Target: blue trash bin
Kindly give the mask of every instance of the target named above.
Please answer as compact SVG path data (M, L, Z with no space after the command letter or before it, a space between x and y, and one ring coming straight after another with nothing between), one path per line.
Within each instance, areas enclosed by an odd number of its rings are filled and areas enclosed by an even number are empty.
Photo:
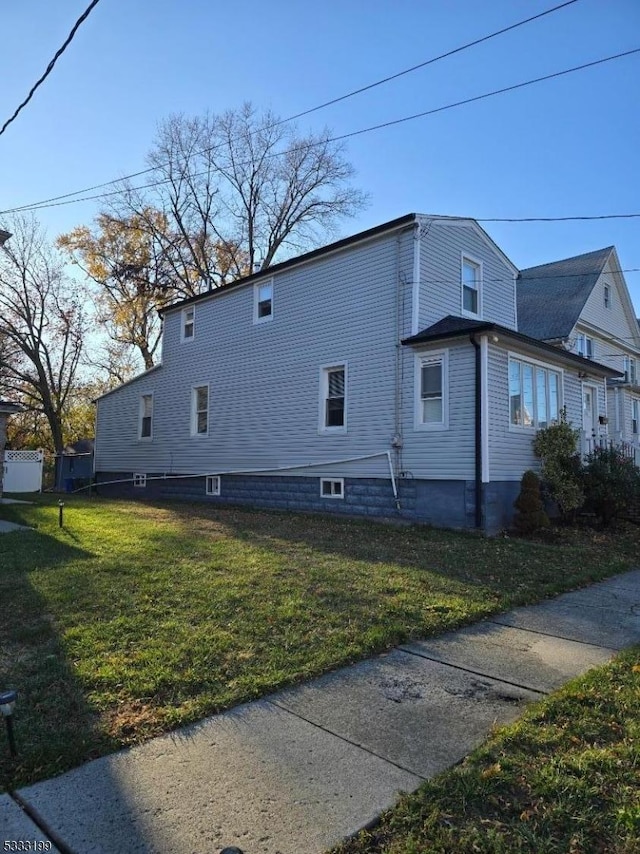
M72 493L74 488L74 479L72 478L65 478L64 481L64 491L67 493Z

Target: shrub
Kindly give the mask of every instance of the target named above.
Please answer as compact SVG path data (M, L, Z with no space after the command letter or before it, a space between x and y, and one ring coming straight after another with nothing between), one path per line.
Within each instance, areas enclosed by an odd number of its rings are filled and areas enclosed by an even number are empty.
M582 477L586 508L597 515L606 526L613 520L622 517L633 502L640 497L640 470L631 459L614 447L598 448L586 458Z
M565 409L561 413L560 422L538 431L533 443L534 453L542 460L542 476L544 485L550 496L557 504L561 514L565 516L579 509L584 504L584 495L581 482L582 463L577 449L580 431L573 429L567 420Z
M549 519L544 509L541 494L541 486L539 478L535 472L528 470L523 475L521 481L521 490L515 502L517 512L514 518L514 526L519 533L528 534L549 526Z

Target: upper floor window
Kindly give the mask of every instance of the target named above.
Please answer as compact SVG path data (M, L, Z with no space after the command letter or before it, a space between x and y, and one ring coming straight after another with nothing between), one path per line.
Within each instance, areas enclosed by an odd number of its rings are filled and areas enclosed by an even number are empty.
M605 284L603 289L604 295L604 308L611 308L611 291L609 285Z
M481 264L463 256L462 261L462 309L463 313L468 315L479 316L481 312L481 275L482 273Z
M193 306L182 310L182 340L190 340L194 338L195 328L195 309Z
M625 382L633 384L637 384L638 378L637 365L637 361L634 357L624 356L624 366Z
M447 355L446 351L433 353L417 356L416 375L416 401L415 426L419 429L446 429L448 419L447 370Z
M326 432L346 432L346 363L322 368L321 381L321 431Z
M543 428L558 422L561 405L560 394L560 374L552 370L511 357L509 364L510 424L516 427Z
M593 339L581 333L577 338L577 353L582 356L589 359L593 359L595 354L595 347Z
M153 394L145 394L140 397L139 420L139 438L144 439L152 439L153 406Z
M254 310L253 319L254 323L261 323L273 319L273 280L261 283L254 284Z
M208 436L209 385L204 385L192 388L191 421L191 434L195 436Z

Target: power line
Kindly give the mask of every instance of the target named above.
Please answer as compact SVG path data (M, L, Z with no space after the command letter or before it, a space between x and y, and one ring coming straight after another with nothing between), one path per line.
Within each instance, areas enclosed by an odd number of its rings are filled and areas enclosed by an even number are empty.
M271 154L268 158L281 156L343 140L429 116L527 87L542 82L564 76L622 58L640 53L640 47L606 57L506 87L488 92L439 107L340 135ZM587 216L500 218L480 218L479 222L499 221L512 222L545 222L640 218L640 213L626 213L624 214L608 214ZM41 203L0 211L0 215L26 210L36 210L98 199L121 194L129 190L138 190L170 183L170 179L165 179L149 184L112 192L63 201ZM194 178L207 172L201 172L190 176Z
M267 126L268 130L321 110L401 77L497 37L553 13L574 3L579 0L569 0L534 16L533 16L469 42L396 73L288 117L277 121ZM90 192L150 173L169 164L164 163L161 167L151 167L114 179L76 191L60 195L27 205L0 212L7 213L34 208L84 193ZM205 154L216 150L216 145L199 151L194 154ZM98 198L93 196L88 199Z
M44 73L33 86L24 100L0 129L0 135L2 135L10 124L16 119L19 114L27 105L37 90L50 74L59 58L64 52L73 39L77 31L81 25L86 19L100 0L92 0L89 6L77 20L64 43L58 50L48 65Z

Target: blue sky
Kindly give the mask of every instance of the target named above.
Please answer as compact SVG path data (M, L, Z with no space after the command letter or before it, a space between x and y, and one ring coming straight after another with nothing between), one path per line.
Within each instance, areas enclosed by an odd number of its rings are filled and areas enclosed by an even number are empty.
M560 0L325 0L320 4L278 0L219 4L204 0L101 0L30 104L0 138L0 210L29 203L105 181L142 168L158 121L173 112L197 113L238 107L247 100L287 117L558 4ZM347 154L357 171L356 184L371 195L369 208L341 228L344 236L412 211L479 217L564 216L640 212L640 58L639 54L595 68L349 140ZM636 0L580 0L572 5L527 26L303 119L302 128L317 129L326 125L339 134L436 107L640 46L640 3ZM26 0L2 6L0 37L0 124L11 114L64 39L89 0ZM570 223L486 224L485 228L517 266L524 267L616 244L623 268L640 267L640 219ZM90 221L98 211L96 201L44 209L37 214L53 235ZM640 316L640 272L625 274Z

